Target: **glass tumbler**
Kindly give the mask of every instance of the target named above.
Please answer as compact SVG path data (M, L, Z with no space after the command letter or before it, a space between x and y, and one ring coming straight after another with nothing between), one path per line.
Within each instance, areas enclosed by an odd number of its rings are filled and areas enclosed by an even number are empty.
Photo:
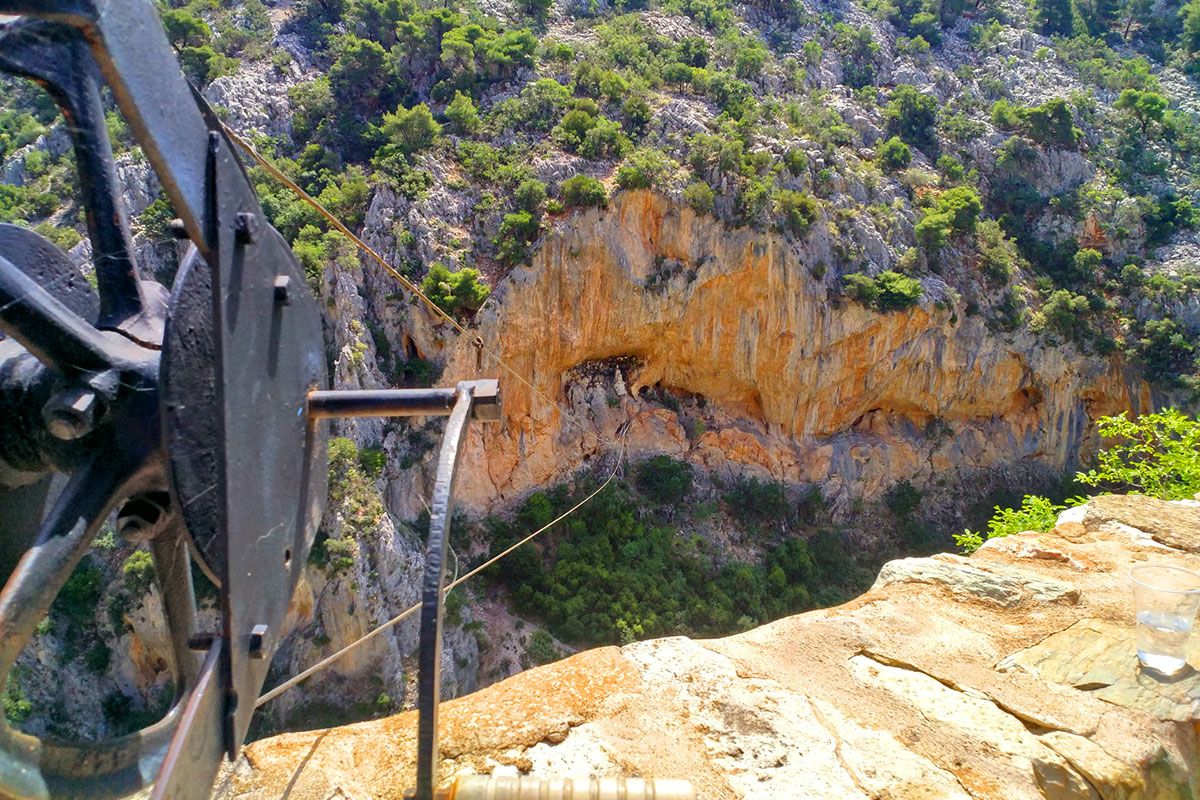
M1167 677L1177 674L1187 666L1187 645L1200 603L1200 575L1187 569L1166 565L1143 564L1131 568L1129 574L1132 581L1136 613L1136 645L1139 662L1144 668Z

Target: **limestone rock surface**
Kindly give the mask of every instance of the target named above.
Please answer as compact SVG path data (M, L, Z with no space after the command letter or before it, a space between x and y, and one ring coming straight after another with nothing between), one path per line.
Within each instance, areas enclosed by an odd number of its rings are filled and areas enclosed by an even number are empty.
M442 705L442 777L500 769L537 774L594 774L679 777L693 780L701 798L890 798L1087 798L1192 798L1200 791L1200 678L1193 669L1170 683L1139 672L1134 652L1132 599L1125 573L1132 564L1151 561L1200 568L1200 541L1180 536L1165 546L1154 531L1191 531L1200 521L1196 503L1100 498L1062 521L1054 531L993 540L971 558L904 559L887 565L873 589L846 605L787 618L737 636L704 642L678 637L586 651ZM222 779L218 795L229 800L399 798L414 779L415 713L345 727L288 734L254 743ZM1200 668L1200 647L1193 647L1191 664ZM1153 529L1132 536L1139 523Z
M577 213L560 219L526 266L516 268L499 285L475 320L482 343L531 382L505 381L504 425L474 430L469 456L487 467L464 475L457 492L467 508L485 508L556 480L607 448L622 424L631 423L627 445L633 453L674 453L719 476L756 471L790 483L817 482L828 495L878 496L899 479L922 486L957 475L1020 464L1037 464L1059 473L1090 447L1085 434L1099 415L1150 408L1160 399L1116 358L1083 356L1066 347L1049 347L1027 333L997 337L979 315L967 315L948 298L945 282L930 276L922 304L903 313L880 314L844 299L840 275L825 269L835 262L836 237L819 230L800 245L779 235L725 227L658 192L628 191L617 194L608 208ZM406 321L420 353L447 362L442 382L475 377L495 367L476 350L474 335L446 340L442 328L423 324L419 308ZM705 432L689 440L680 426L656 425L651 416L664 410L633 401L645 388L703 400ZM571 375L620 362L629 366L586 399L572 394ZM886 266L890 250L864 229L850 232ZM571 406L574 422L556 404Z

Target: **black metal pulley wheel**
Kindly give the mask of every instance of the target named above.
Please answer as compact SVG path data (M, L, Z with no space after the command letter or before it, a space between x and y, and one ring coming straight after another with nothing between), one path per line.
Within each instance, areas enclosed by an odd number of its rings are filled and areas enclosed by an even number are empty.
M26 16L0 22L0 69L38 81L60 105L72 140L95 269L95 292L67 256L42 237L18 227L0 227L0 515L0 688L64 584L114 510L125 538L148 544L170 634L177 702L161 721L128 737L102 742L68 742L29 736L0 719L0 798L119 798L153 785L153 797L205 797L222 754L234 755L243 740L293 593L322 513L326 491L325 424L306 415L306 396L327 381L319 309L288 246L267 223L218 120L187 87L149 0L125 2L0 0L0 13ZM160 178L191 244L171 291L139 276L108 138L100 89L107 83ZM197 630L190 564L198 564L218 586L221 624L217 630Z

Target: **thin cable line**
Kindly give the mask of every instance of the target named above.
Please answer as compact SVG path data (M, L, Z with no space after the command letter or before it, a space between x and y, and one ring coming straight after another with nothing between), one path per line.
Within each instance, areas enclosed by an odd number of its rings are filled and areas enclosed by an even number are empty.
M252 144L228 126L223 124L225 133L269 174L315 210L337 230L422 301L437 316L451 324L460 334L469 335L468 329L432 301L414 284L314 198L256 150ZM484 570L500 561L514 551L576 512L607 488L619 473L626 457L625 441L628 430L627 422L617 429L621 447L619 456L611 472L600 486L568 510L550 522L445 586L442 596ZM400 623L422 607L419 602L366 634L272 689L258 698L254 707L260 707L360 646ZM546 403L560 412L564 420L600 441L615 446L617 442L602 435L598 429L588 429L572 412L537 388L532 382L504 361L498 353L486 347L479 336L474 343L479 349Z
M222 122L223 131L263 169L321 215L336 229L422 301L431 312L451 324L460 334L470 335L468 329L424 294L421 289L390 264L384 257L354 233L334 215L258 151L252 144ZM498 352L486 347L480 337L475 337L475 344L479 349L546 403L560 412L568 422L584 433L594 436L597 440L609 444L616 444L613 440L607 438L597 430L590 429L577 420L572 412L540 390L528 379L504 361Z
M421 608L421 604L417 603L358 639L260 696L254 707L260 707L363 644L403 621ZM572 515L603 491L615 478L626 457L626 453L623 446L619 457L611 472L602 484L581 501L546 525L536 530L495 556L448 584L443 590L443 597L456 587L501 560L545 531Z

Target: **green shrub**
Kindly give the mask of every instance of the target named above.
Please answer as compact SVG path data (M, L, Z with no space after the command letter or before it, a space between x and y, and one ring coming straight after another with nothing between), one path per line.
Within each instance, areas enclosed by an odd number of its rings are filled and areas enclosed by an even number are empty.
M877 152L880 165L885 171L894 172L909 166L912 160L911 149L898 137L894 136L879 145Z
M1094 469L1076 474L1076 479L1085 484L1141 494L1166 500L1192 499L1200 490L1200 421L1175 409L1166 409L1158 413L1147 414L1130 420L1125 413L1098 419L1098 431L1105 440L1114 440L1098 453Z
M819 203L812 197L802 192L790 190L777 190L775 194L775 211L783 220L783 226L788 230L798 235L805 233L819 215Z
M666 156L658 150L645 148L638 150L631 154L624 164L617 170L616 179L617 184L620 188L628 190L650 188L662 180L668 169L668 162Z
M881 311L897 311L909 308L917 304L923 293L923 288L917 279L889 270L880 273L876 278L876 282L879 292L876 302L876 307Z
M79 623L91 617L94 613L102 593L104 584L104 573L86 557L76 567L60 591L53 604L53 609L67 617L70 622Z
M8 723L17 725L29 719L33 712L32 704L25 695L19 683L17 670L15 668L7 677L6 684L3 692L0 696L0 705L2 705L4 717Z
M422 103L410 108L398 107L395 113L384 114L381 129L382 133L397 150L407 155L415 153L429 148L441 131L441 126L433 117L427 105Z
M724 497L733 517L742 524L757 525L781 521L786 518L789 508L784 486L781 482L761 480L751 476L738 478Z
M1200 367L1196 360L1197 350L1195 339L1183 325L1173 318L1168 317L1161 319L1151 319L1142 324L1133 339L1133 353L1142 364L1147 378L1152 381L1169 384L1177 382L1180 377L1188 374Z
M1029 495L1024 498L1020 507L1015 509L994 507L995 514L988 523L987 536L968 530L954 536L955 543L967 553L975 552L984 541L1028 531L1047 532L1055 526L1059 512L1063 511L1065 506L1055 504L1045 497Z
M360 466L366 476L371 479L376 479L381 476L384 467L386 463L386 454L381 448L371 447L365 447L360 449L358 456Z
M687 186L683 193L683 198L686 203L697 212L705 214L712 212L715 204L715 192L707 183L697 180Z
M894 90L885 111L885 117L889 131L904 141L923 150L930 149L936 144L935 135L939 103L933 95L922 93L910 84L900 84Z
M941 43L941 23L937 16L926 11L921 11L911 17L908 25L909 31L912 35L921 37L931 45L935 46Z
M503 264L510 265L515 264L525 259L528 245L537 235L540 229L539 221L528 211L520 211L504 215L496 242L498 249L498 258Z
M139 598L146 594L152 587L155 579L154 564L150 553L145 550L136 550L123 562L121 570L125 586L135 598Z
M1039 144L1061 148L1075 148L1082 133L1075 127L1072 112L1063 98L1053 98L1038 106L1022 107L1001 99L992 106L991 116L993 124L1004 130L1018 131Z
M807 172L809 165L809 160L805 151L799 147L789 149L785 152L782 161L785 168L792 176L799 177Z
M1161 122L1168 107L1168 99L1156 91L1143 91L1131 88L1125 88L1114 103L1114 108L1123 111L1136 121L1143 136L1147 134L1149 126L1153 123Z
M637 487L646 497L660 504L674 504L683 501L691 490L693 482L693 468L686 462L677 460L665 455L659 455L642 462L636 467L635 478Z
M513 198L518 208L535 215L540 212L547 195L546 185L542 181L531 178L521 182L513 192Z
M672 528L658 523L623 485L617 483L540 539L542 553L535 546L518 549L505 562L504 569L491 575L508 583L517 608L538 616L558 639L584 643L621 643L648 636L679 633L697 635L723 633L812 606L808 586L821 576L802 539L790 539L772 549L759 565L733 561L718 569L703 556L704 546L699 537L684 537ZM538 523L575 502L589 488L583 485L574 497L559 487L540 496L543 508L531 519L522 510L517 525L494 519L487 524L494 554Z
M1092 313L1091 305L1087 297L1062 289L1051 294L1041 308L1036 311L1031 320L1031 329L1037 332L1047 331L1079 344L1085 342L1093 332L1090 320Z
M476 106L470 96L460 91L456 91L453 100L446 106L445 115L447 121L455 132L466 135L473 134L479 130L481 122Z
M524 655L531 665L542 665L551 663L562 658L563 654L555 644L551 635L544 630L538 628L531 636Z
M442 262L434 262L422 282L422 291L432 302L450 315L471 314L476 312L487 298L490 292L489 288L483 283L481 274L475 268L462 268L452 273Z
M897 517L906 518L911 516L918 508L923 495L907 480L902 480L893 485L884 495L884 502L888 509Z
M1071 260L1071 264L1068 272L1070 280L1082 284L1091 283L1096 277L1098 271L1101 267L1103 262L1103 256L1099 251L1089 248L1082 248L1077 250Z
M833 48L844 57L843 64L843 83L853 89L858 89L874 83L877 73L876 59L880 51L880 46L874 39L871 29L867 27L854 28L844 23L836 23L834 27ZM805 50L806 56L810 58L816 55L815 51Z
M85 655L85 665L93 674L100 675L104 675L108 670L111 663L112 656L112 652L108 645L102 641L98 641L90 648Z
M920 245L931 253L935 253L947 244L951 236L958 234L974 234L982 206L982 201L977 191L973 187L959 186L941 193L932 207L926 210L923 217L914 228L914 233Z
M979 257L978 264L985 276L996 282L1007 282L1017 267L1023 265L1023 260L1015 242L1006 236L1000 224L994 220L981 220L977 225L976 246Z
M867 306L882 312L904 310L917 304L923 294L923 288L918 280L888 269L873 278L860 273L849 273L843 277L847 294L853 299Z
M607 193L604 186L600 181L585 175L577 175L564 181L560 188L560 196L565 206L569 208L584 207L604 207L607 203Z

